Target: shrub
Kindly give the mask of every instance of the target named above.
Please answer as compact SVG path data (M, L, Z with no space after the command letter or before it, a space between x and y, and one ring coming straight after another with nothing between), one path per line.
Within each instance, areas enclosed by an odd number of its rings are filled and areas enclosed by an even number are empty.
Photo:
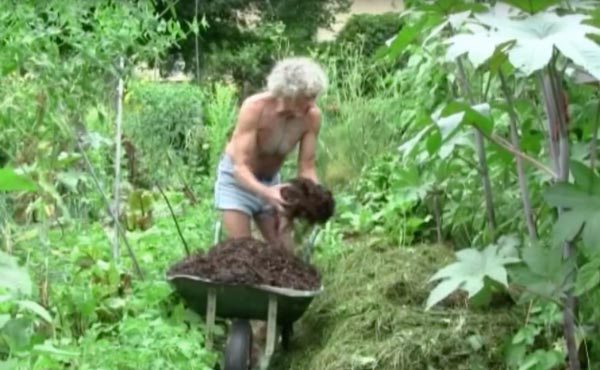
M168 151L172 150L178 154L186 163L191 165L201 172L206 172L208 156L203 127L202 113L202 92L200 88L190 83L178 83L135 81L129 86L126 96L124 114L124 135L135 147L137 160L143 168L168 168Z
M356 44L360 42L362 45L362 51L364 55L370 56L390 38L396 34L402 28L402 22L398 14L394 12L389 12L381 14L358 14L352 15L336 37L336 43L345 43Z

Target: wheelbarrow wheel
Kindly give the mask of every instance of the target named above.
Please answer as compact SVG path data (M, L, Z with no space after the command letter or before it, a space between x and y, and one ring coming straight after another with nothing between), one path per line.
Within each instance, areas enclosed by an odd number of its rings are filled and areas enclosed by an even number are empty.
M247 320L234 320L230 328L224 356L224 370L249 370L251 367L252 339L252 333L250 325Z

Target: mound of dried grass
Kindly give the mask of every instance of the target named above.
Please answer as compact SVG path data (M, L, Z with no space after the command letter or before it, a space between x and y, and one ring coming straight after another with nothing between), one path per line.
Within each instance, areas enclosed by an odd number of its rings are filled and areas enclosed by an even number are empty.
M439 246L426 246L377 250L365 245L357 245L352 252L341 258L330 271L323 271L326 292L315 300L306 315L297 323L292 349L277 359L274 368L295 370L438 369L502 369L502 343L522 320L523 314L520 309L507 306L482 310L468 309L461 294L456 294L448 298L440 308L424 312L424 303L432 287L427 281L434 272L452 260L452 253Z

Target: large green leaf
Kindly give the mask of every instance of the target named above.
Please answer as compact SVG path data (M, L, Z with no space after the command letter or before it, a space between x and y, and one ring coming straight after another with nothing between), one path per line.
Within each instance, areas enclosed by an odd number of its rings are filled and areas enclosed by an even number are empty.
M482 251L473 248L463 249L456 253L457 261L441 269L430 278L430 281L442 280L432 291L429 296L426 305L426 310L431 308L457 289L462 289L468 292L469 299L478 294L485 287L485 279L488 278L504 286L508 286L506 266L508 264L519 262L519 260L516 256L516 251L514 241L510 239L502 239L496 244L489 245Z
M583 227L582 235L584 246L584 253L589 256L594 255L600 248L600 194L597 193L597 188L598 178L591 170L587 170L579 164L575 163L572 169L577 184L560 183L553 186L545 192L544 197L549 204L554 207L562 207L568 209L562 213L554 226L553 237L555 243L560 243L572 240Z
M423 31L427 24L433 21L429 18L423 17L414 24L405 25L395 36L386 43L387 48L384 47L378 50L375 56L378 59L385 56L395 59L404 51L406 47L416 39Z
M576 235L580 232L586 220L589 216L589 212L582 212L572 211L563 213L558 218L553 229L553 243L555 246L560 245L566 241L570 241L574 239Z
M32 294L33 285L30 277L26 270L25 270L18 265L16 258L0 250L0 287L5 288L10 292L16 295L21 295L28 296Z
M402 144L396 149L405 156L411 155L414 150L419 143L427 133L431 130L432 126L428 126L423 128L420 132L413 136L413 137Z
M562 248L558 247L546 248L539 245L533 245L524 249L522 254L523 266L517 266L511 269L511 276L516 283L525 287L527 292L520 298L525 301L532 295L538 295L544 297L549 297L560 298L564 292L568 287L566 278L573 269L573 260L563 261Z
M427 11L439 14L448 15L452 13L462 12L471 10L476 11L481 11L486 9L485 5L477 3L468 3L464 1L456 0L431 0L425 4L418 7L419 10Z
M587 193L592 194L600 195L600 179L590 167L586 165L579 161L571 160L569 166L574 179L574 183L580 188Z
M76 357L80 354L78 352L59 349L54 346L49 342L42 344L38 344L33 347L33 351L40 354L46 354L54 356L69 357Z
M439 130L442 140L444 141L450 138L458 130L460 125L463 121L465 112L459 112L443 117L435 114L432 118L436 124Z
M0 331L3 327L3 326L11 320L11 315L7 314L0 314Z
M17 174L13 169L9 168L0 168L0 191L35 191L36 187L34 182L28 178L22 175Z
M560 16L553 12L542 12L520 19L512 19L506 16L488 12L481 14L476 14L475 18L480 22L490 27L489 40L515 41L513 45L508 52L510 62L517 68L528 75L541 69L549 63L555 46L565 56L600 80L600 47L589 38L587 34L600 34L600 29L583 23L587 16L576 14Z
M582 211L586 210L592 212L596 210L600 210L600 197L589 194L583 191L573 184L565 183L558 183L546 190L544 196L549 205L556 207L574 208Z
M493 123L490 116L490 108L489 104L485 103L478 104L471 106L465 103L457 101L452 101L446 105L442 112L442 116L461 114L461 124L473 125L485 132L490 133L493 128Z
M463 55L467 54L468 58L475 67L478 67L487 61L494 53L499 45L511 40L509 38L487 32L487 30L480 26L475 24L469 24L468 27L471 33L458 34L449 38L447 42L449 46L446 53L446 58L450 60L454 60Z
M561 2L561 0L504 0L505 3L509 4L518 8L526 12L535 13L548 8Z
M37 303L33 301L27 300L21 300L16 302L20 308L31 312L43 319L48 323L52 323L52 318L49 312L43 307Z
M598 258L597 258L582 266L578 271L576 280L575 285L575 289L574 294L578 296L583 294L596 287L600 284L600 264Z
M597 211L589 215L588 219L586 220L582 235L584 246L584 253L589 256L592 256L596 254L596 252L600 250L600 210Z

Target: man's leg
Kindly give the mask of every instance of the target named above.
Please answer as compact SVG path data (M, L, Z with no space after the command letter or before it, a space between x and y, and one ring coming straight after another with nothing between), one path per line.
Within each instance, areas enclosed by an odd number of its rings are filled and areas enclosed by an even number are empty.
M293 248L291 233L291 229L286 222L284 217L279 216L279 220L277 220L277 216L272 212L264 212L255 216L254 220L265 241L270 244L275 244L282 243L284 247L288 248L292 252Z
M241 211L233 210L223 210L222 215L223 227L227 238L234 238L247 237L251 236L250 216Z
M254 219L256 225L262 236L267 243L272 244L277 243L278 239L277 221L275 215L270 213L260 213L255 216Z

